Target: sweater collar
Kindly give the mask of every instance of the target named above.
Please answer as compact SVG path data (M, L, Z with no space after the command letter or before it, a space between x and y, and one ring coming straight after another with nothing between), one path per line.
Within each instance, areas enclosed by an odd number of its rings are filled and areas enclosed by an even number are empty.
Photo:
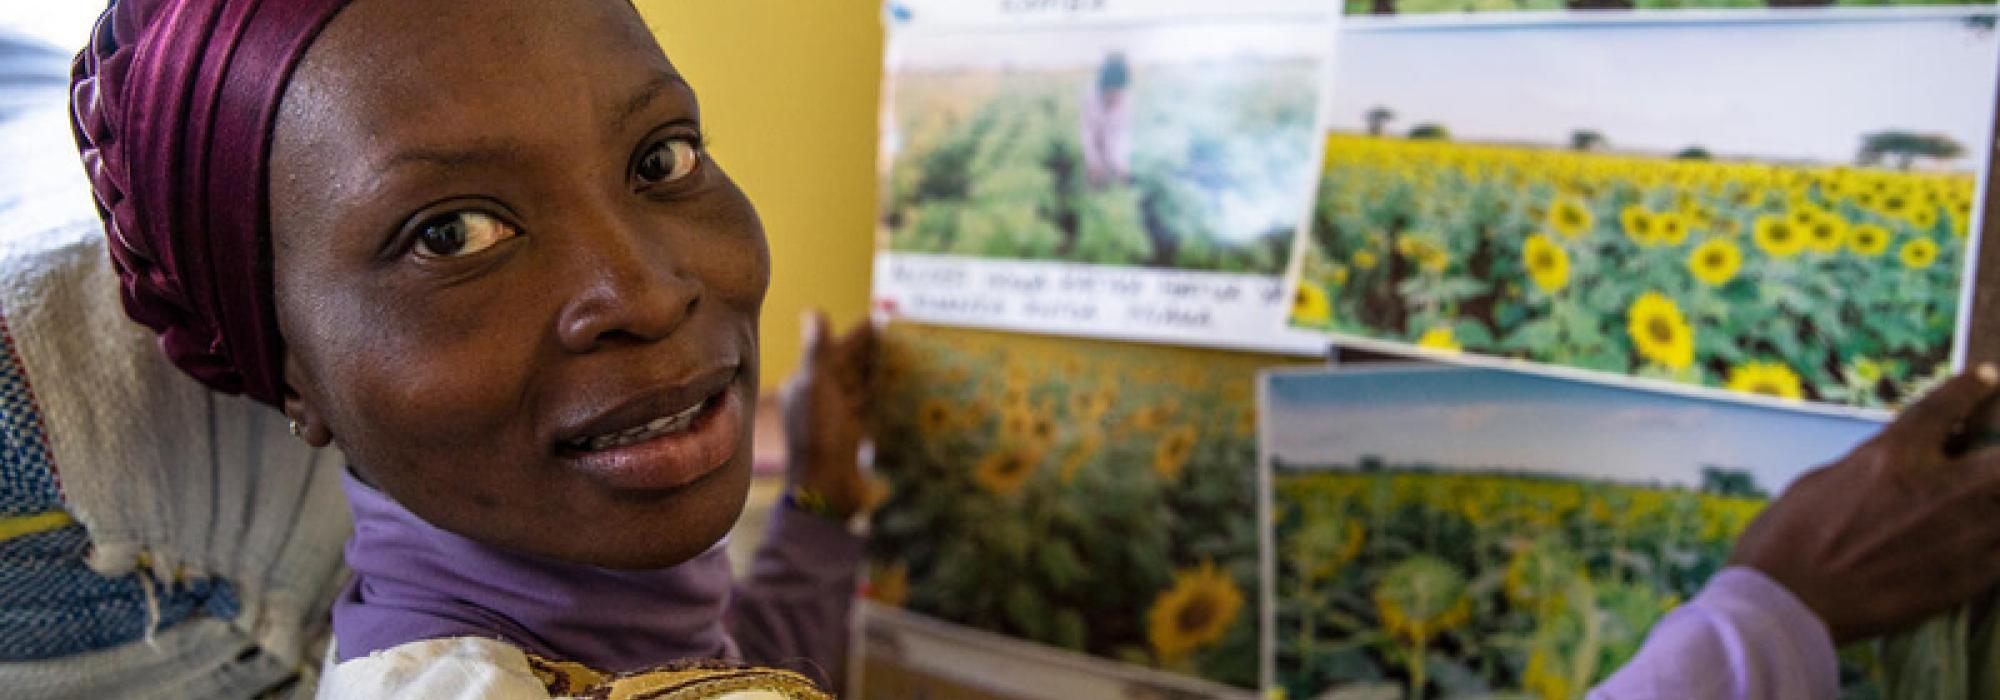
M722 543L678 566L654 570L624 571L560 562L501 550L434 527L378 491L349 474L342 480L354 517L355 531L344 552L353 577L332 609L338 661L347 661L413 641L462 636L497 638L546 659L577 662L607 672L638 670L676 659L731 658L737 653L722 624L730 592L731 572Z

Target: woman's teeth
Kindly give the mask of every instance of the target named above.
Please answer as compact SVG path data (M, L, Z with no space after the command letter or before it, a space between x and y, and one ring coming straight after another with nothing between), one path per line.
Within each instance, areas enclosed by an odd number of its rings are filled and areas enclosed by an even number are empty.
M599 451L642 442L665 435L683 431L690 427L695 419L708 402L704 401L677 413L652 420L644 424L613 433L573 441L571 446L588 451Z

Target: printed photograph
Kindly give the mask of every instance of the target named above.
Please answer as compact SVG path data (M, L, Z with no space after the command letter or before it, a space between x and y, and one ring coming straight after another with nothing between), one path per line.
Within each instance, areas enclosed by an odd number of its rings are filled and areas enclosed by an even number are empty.
M1291 698L1343 697L1420 698L1496 697L1572 700L1606 678L1635 653L1653 624L1723 567L1738 535L1771 499L1801 474L1840 457L1880 429L1876 421L1755 406L1491 369L1435 367L1275 372L1265 378L1264 458L1270 470L1276 627L1270 633L1277 685ZM1849 648L1843 656L1844 699L1873 698L1885 659L1872 648Z
M1648 22L1388 28L1344 32L1321 185L1298 270L1291 325L1401 346L1504 357L1797 400L1890 409L1948 372L1966 272L1978 174L1992 128L1996 56L1992 15L1947 18L1676 23Z
M1464 13L1583 11L1588 12L1698 10L1878 8L1883 7L1924 7L1970 5L1993 5L1995 0L1344 0L1345 15L1354 16L1374 15L1379 16Z
M1298 362L1259 355L898 325L885 334L874 469L893 489L874 517L871 535L871 596L876 602L1016 639L1249 689L1258 683L1257 571L1260 566L1254 388L1258 369Z
M1321 66L1333 43L1326 25L1309 22L1162 22L1151 24L1027 30L1001 27L972 32L899 28L890 37L882 119L881 248L892 251L1275 275L1283 271L1312 187L1318 143L1315 126Z

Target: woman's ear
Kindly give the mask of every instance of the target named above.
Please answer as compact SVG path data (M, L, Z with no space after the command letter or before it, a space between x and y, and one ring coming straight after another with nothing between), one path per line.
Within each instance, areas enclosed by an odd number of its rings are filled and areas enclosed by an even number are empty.
M286 349L283 372L285 382L282 411L290 421L292 434L313 447L325 447L331 444L334 436L321 411L317 409L315 401L309 399L308 395L317 395L314 386L289 348Z

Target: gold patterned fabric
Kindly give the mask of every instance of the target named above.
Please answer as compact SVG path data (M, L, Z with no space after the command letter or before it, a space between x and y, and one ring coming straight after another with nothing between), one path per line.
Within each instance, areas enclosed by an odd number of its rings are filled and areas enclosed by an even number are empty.
M548 689L552 697L597 700L832 700L831 696L815 687L806 677L790 671L734 665L726 662L693 662L672 664L639 671L609 674L575 662L549 660L528 653L527 658L530 668Z

